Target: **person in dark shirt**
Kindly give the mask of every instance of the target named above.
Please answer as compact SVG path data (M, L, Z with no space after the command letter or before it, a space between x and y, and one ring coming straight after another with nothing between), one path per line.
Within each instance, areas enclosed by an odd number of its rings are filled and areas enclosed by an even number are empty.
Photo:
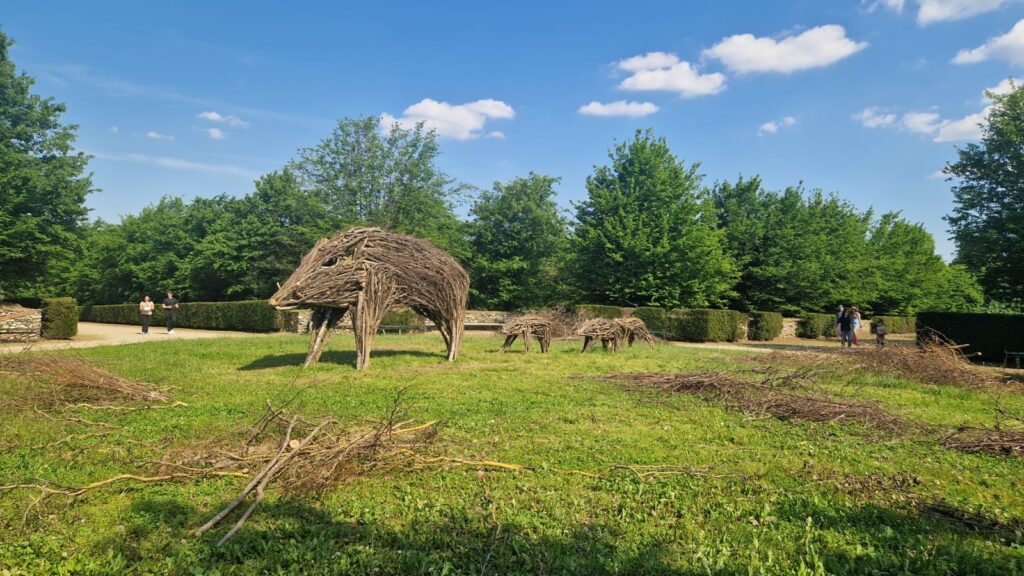
M852 347L853 319L853 315L850 310L846 310L838 319L838 324L841 347Z
M176 313L178 309L178 300L174 296L172 291L167 291L167 296L163 301L162 306L165 312L165 316L167 328L167 334L174 334L174 325L176 318Z

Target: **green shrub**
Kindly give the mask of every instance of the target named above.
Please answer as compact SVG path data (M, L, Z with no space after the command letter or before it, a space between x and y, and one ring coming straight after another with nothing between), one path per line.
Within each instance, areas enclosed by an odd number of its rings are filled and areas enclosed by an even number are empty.
M766 341L775 339L781 334L783 326L783 315L777 312L755 311L750 313L750 321L748 326L747 337L748 340Z
M74 298L65 297L63 298L44 298L41 302L41 337L49 339L69 339L77 334L77 326L78 320L77 303Z
M837 318L835 314L803 313L799 319L796 332L798 337L802 338L815 339L823 336L832 337L836 336L836 332Z
M624 313L622 308L615 306L586 304L580 304L575 306L575 312L585 318L606 318L611 319L624 317Z
M671 319L670 312L664 308L654 307L638 307L633 311L633 316L642 320L645 324L650 332L659 336L664 337L670 336L671 325L670 321Z
M917 336L920 341L936 333L940 336L958 344L966 345L963 352L974 359L996 362L1003 362L1005 351L1024 352L1024 314L1001 314L950 312L922 312L917 315Z
M909 316L873 316L871 326L871 333L874 334L876 325L880 321L884 323L889 334L907 334L916 332L916 321L915 317Z
M284 324L283 311L276 310L263 300L232 302L191 302L179 304L175 327L256 332L271 332L281 330ZM84 321L121 324L140 324L140 317L137 304L130 304L83 306L79 312L79 320ZM160 302L156 303L152 323L157 326L164 323L164 314Z
M677 309L672 311L672 339L680 341L700 342L735 341L741 337L740 323L744 321L746 316L740 312L729 310L705 309Z
M400 307L389 310L382 319L381 327L395 327L404 328L413 331L425 331L425 318L414 312L411 308L404 307Z

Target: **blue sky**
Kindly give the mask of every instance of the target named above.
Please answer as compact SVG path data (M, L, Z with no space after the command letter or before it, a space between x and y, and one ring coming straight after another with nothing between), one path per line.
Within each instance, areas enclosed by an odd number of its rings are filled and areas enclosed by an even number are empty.
M185 197L248 193L257 175L277 169L328 134L338 117L381 114L400 123L424 119L442 135L443 168L456 179L482 187L533 171L561 177L559 200L566 207L585 196L585 179L615 140L628 139L636 128L653 127L685 162L700 161L708 182L760 174L771 190L798 183L836 193L862 208L897 210L931 230L943 255L953 254L942 217L952 206L951 186L936 174L955 154L955 148L975 138L986 107L982 92L1020 74L1024 61L1024 3L1017 0L793 0L785 2L461 2L287 3L256 2L72 3L39 0L6 5L0 27L18 43L11 53L19 67L37 79L36 91L68 104L67 120L79 124L79 147L96 156L90 165L99 191L88 199L94 215L112 221L170 194Z

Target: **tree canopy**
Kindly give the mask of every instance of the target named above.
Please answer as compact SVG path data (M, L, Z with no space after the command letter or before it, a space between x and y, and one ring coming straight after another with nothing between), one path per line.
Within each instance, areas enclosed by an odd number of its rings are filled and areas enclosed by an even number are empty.
M79 249L80 234L88 213L84 203L86 197L93 189L90 177L84 173L90 157L74 150L77 126L62 123L65 105L32 93L33 79L24 73L19 74L8 53L13 41L0 31L0 297L33 291L44 293L50 290L39 281L58 282L58 277L69 275L69 268Z
M616 144L609 154L610 165L599 166L587 180L588 198L577 206L575 231L573 241L577 287L587 300L600 304L678 306L703 306L724 303L735 280L734 265L723 250L723 234L717 229L713 204L701 188L702 176L698 173L699 163L687 167L673 155L665 139L656 137L651 130L638 131L631 141Z
M946 218L957 246L957 260L977 276L987 296L998 301L1024 306L1024 259L1021 254L1024 243L1024 87L1010 83L1013 89L1005 94L987 93L993 104L983 125L981 141L958 149L958 160L946 166L945 173L953 180L954 210Z

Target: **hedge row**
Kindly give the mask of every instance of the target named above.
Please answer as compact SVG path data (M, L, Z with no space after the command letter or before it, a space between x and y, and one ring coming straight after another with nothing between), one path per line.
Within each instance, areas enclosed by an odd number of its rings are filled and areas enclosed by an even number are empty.
M876 326L879 322L884 323L889 334L907 334L916 332L916 321L915 317L909 316L874 316L871 320L871 333L874 334Z
M664 308L654 307L639 307L634 310L633 316L642 320L645 324L650 332L656 335L664 338L668 338L672 329L672 318L670 312Z
M407 328L412 331L425 331L425 327L426 319L414 312L411 308L402 307L390 310L385 314L381 322L381 327L400 327Z
M773 340L781 334L783 327L783 318L782 314L775 312L754 311L750 313L750 320L748 325L747 340L766 341Z
M69 339L77 334L78 313L76 299L68 297L61 298L45 298L40 301L41 313L41 337L48 339Z
M582 317L587 318L609 318L607 319L621 318L625 315L622 308L615 306L587 304L580 304L575 306L574 311Z
M797 326L796 333L798 337L803 338L815 339L823 336L830 337L836 336L836 332L837 318L835 314L805 313L799 318Z
M264 300L231 302L192 302L179 304L175 325L179 327L219 330L229 330L259 332L269 332L281 330L284 323L283 314L272 307ZM106 305L84 306L79 309L79 320L84 321L121 324L140 324L140 317L137 303L136 304ZM159 325L165 322L163 309L158 301L153 318L154 325Z
M965 345L964 353L977 359L993 362L1003 362L1005 351L1016 352L1024 352L1024 314L961 313L953 312L922 312L917 315L917 334L919 341L936 334L955 343Z
M678 309L671 312L674 320L671 339L680 341L701 342L737 341L742 335L740 325L747 316L739 312L730 310L704 309Z

